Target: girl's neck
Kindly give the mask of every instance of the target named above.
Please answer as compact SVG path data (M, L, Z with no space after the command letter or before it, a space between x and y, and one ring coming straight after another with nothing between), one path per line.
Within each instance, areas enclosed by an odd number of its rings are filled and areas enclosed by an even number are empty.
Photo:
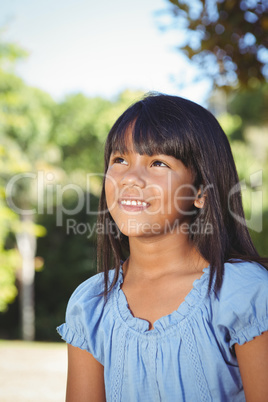
M123 267L124 273L128 272L129 273L138 275L148 279L160 277L166 274L174 272L179 273L182 275L189 274L200 271L210 264L202 257L187 237L177 236L174 238L170 238L170 236L161 236L161 238L147 239L129 238L130 252L130 256Z

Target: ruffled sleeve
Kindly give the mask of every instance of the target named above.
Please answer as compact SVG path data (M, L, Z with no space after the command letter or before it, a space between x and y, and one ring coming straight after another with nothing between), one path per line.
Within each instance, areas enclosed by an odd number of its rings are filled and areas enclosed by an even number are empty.
M70 298L67 306L66 315L66 322L57 327L57 331L66 342L89 352L100 362L103 360L103 353L100 346L101 343L98 341L101 337L99 324L103 317L104 299L101 294L103 290L103 274L97 274L79 285Z
M230 349L236 343L241 345L268 330L268 271L263 267L256 263L244 262L239 262L235 263L226 263L222 288L216 298L216 307L214 311L214 326L221 335L222 343Z

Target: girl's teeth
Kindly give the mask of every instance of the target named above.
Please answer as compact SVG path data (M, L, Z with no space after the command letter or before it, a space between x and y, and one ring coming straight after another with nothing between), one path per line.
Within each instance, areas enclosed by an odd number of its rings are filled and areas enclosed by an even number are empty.
M147 205L147 203L146 202L142 202L138 200L137 201L131 200L133 201L129 200L123 200L120 202L124 205L130 205L135 206L139 205L137 206L142 206L146 207Z

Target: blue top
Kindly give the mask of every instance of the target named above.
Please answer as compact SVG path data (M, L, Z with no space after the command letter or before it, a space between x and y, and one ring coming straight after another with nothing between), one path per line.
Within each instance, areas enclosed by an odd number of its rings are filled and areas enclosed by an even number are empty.
M223 284L217 295L212 291L208 294L209 268L205 268L202 277L195 281L192 289L178 309L169 315L162 317L154 323L154 329L150 331L148 321L133 317L128 307L125 295L121 289L123 273L121 268L118 281L109 296L106 305L100 293L103 289L103 274L98 274L85 281L75 290L68 303L66 315L66 322L56 329L66 342L89 352L104 366L105 389L107 401L153 402L194 401L245 401L239 369L233 346L235 343L242 344L268 330L268 271L255 263L236 263L226 263ZM110 281L113 277L115 270L110 270Z

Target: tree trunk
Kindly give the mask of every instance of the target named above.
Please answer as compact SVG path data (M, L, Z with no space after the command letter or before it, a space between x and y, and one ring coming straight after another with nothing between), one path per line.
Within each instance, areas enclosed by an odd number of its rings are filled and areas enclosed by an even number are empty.
M18 249L22 257L21 285L20 304L22 331L22 340L33 341L35 337L35 319L34 296L34 281L35 267L36 239L33 230L33 220L31 216L21 216L23 223L27 223L24 230L16 235Z

